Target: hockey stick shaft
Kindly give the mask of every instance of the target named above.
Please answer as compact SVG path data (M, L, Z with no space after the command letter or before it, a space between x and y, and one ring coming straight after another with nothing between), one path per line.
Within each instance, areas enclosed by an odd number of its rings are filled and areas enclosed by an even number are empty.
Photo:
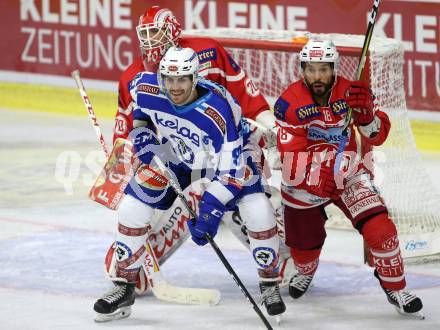
M220 298L220 294L218 290L191 288L177 287L167 284L159 268L159 264L152 248L148 240L147 239L148 256L155 262L151 265L143 265L146 273L151 275L150 279L152 283L152 290L154 295L160 300L171 301L179 303L204 304L217 304ZM109 157L110 153L107 147L106 143L89 98L86 92L84 85L80 76L79 70L75 70L71 74L76 83L83 101L88 113L100 144L107 158ZM180 293L179 297L167 291L174 291ZM164 287L171 290L163 290ZM156 288L163 288L160 290Z
M217 255L231 276L246 298L253 307L253 308L262 321L269 330L274 330L270 324L244 285L241 280L232 267L216 243L210 235L206 234L206 238ZM166 174L169 183L183 203L194 220L197 219L197 214L191 206L184 195L178 183L172 178L166 165L157 157L156 162L159 166Z
M359 60L358 68L357 69L355 79L360 80L364 71L365 65L370 44L376 20L377 19L380 2L380 0L374 0L372 10L369 17L367 30L365 36L363 45ZM352 116L352 112L353 110L349 107L345 120L338 148L336 152L336 159L334 167L335 172L339 172L340 165L342 158L342 154L345 148L348 141L348 136L349 126Z
M357 80L361 79L363 72L364 72L365 64L369 47L373 33L374 28L376 20L378 13L380 2L380 0L374 0L372 10L370 14L367 30L365 36L363 45L359 60L358 68L357 69L355 79ZM347 131L352 115L352 110L353 109L349 108L345 123L344 124L344 129L343 133ZM348 134L346 132L345 136Z
M105 142L105 140L91 103L86 91L83 83L80 76L79 70L74 70L71 74L72 78L74 79L76 83L83 101L84 105L86 108L88 114L91 121L100 144L103 149L106 156L108 158L110 154L109 150Z

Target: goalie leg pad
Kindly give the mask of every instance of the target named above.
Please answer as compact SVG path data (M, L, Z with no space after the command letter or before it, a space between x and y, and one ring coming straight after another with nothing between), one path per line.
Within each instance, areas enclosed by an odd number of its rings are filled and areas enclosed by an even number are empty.
M406 285L404 274L404 267L402 257L400 251L396 227L388 216L388 213L384 212L376 215L366 221L361 229L361 232L370 249L372 260L381 282L382 286L387 289L394 291L402 290Z

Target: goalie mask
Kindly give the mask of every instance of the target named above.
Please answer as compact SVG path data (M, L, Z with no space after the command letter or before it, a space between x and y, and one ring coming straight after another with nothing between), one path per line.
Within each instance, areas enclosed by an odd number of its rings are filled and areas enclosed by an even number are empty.
M198 76L199 62L197 53L192 48L170 47L160 62L159 65L158 80L161 88L172 102L177 105L182 105L188 102L193 93L198 81ZM173 88L177 92L171 92ZM181 97L177 97L180 91ZM170 87L176 85L179 87ZM186 78L190 79L189 83Z
M144 13L140 18L136 30L140 45L143 60L146 65L157 64L170 46L176 46L180 38L182 30L180 25L171 11L168 9L157 6L153 6Z
M320 40L309 40L305 46L302 49L300 53L300 61L301 69L303 70L306 63L315 62L332 63L335 76L338 67L339 59L339 54L333 42L329 40L322 41Z

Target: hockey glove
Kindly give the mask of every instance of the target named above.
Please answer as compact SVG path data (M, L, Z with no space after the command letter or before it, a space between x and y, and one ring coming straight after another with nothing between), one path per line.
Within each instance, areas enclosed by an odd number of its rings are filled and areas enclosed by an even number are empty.
M202 200L199 205L199 215L197 220L193 219L188 221L187 224L191 234L193 240L197 245L202 246L208 243L208 241L206 238L206 234L209 234L211 238L214 238L217 233L220 223L226 209L225 207L219 205L215 206Z
M344 187L338 187L336 183L334 174L333 170L333 166L326 166L325 167L323 163L321 167L309 166L307 170L306 179L306 185L305 189L311 194L323 198L329 198L334 200L338 199L344 190Z
M353 81L349 87L346 92L346 102L353 110L353 117L355 125L360 126L358 125L364 126L369 124L373 121L374 117L374 97L369 86L365 82L361 81Z
M151 161L154 155L158 153L160 145L159 141L156 134L153 130L148 127L139 127L134 129L130 132L129 137L133 144L136 155L144 164L150 164Z

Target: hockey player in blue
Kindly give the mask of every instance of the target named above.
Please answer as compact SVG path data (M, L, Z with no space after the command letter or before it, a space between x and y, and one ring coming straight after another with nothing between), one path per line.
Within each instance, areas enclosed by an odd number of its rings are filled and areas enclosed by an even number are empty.
M269 315L279 315L286 310L279 292L277 267L279 242L276 223L272 206L264 193L259 173L247 152L247 137L246 123L242 120L240 107L225 89L207 80L199 79L197 75L199 64L197 55L192 49L171 47L161 60L158 75L146 72L138 74L131 84L131 92L134 103L134 129L130 134L137 156L143 164L126 189L126 196L118 211L118 230L116 242L116 277L112 279L116 286L95 303L94 310L104 319L110 315L125 317L130 314L130 307L134 302L134 288L137 275L145 256L145 242L155 209L167 210L178 197L155 162L156 157L166 164L170 173L182 190L201 178L208 178L208 183L198 205L198 219L187 222L193 241L200 246L206 244L205 234L215 237L224 213L237 206L247 227L251 250L260 279L260 291Z

